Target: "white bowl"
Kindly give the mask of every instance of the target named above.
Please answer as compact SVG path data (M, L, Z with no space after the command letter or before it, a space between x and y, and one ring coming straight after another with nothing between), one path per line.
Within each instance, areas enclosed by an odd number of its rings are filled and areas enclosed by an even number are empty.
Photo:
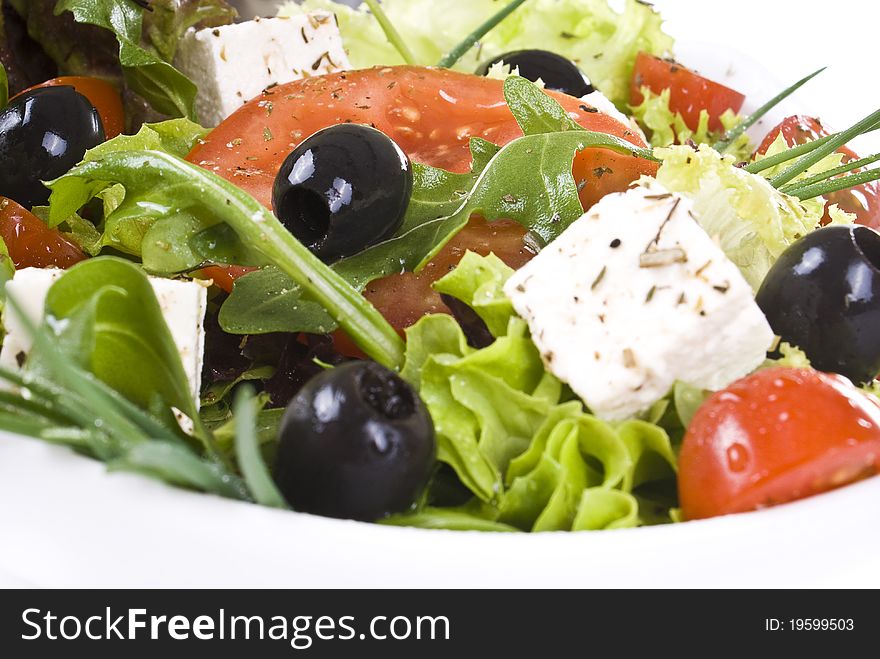
M757 512L671 526L587 533L514 534L430 531L386 527L278 511L179 490L130 474L108 474L101 464L36 441L0 433L0 585L75 587L490 587L880 587L880 477L799 502ZM833 67L755 129L756 137L785 115L808 109L843 127L873 109L874 102L858 83L858 57L867 57L875 22L858 19L866 5L854 0L837 0L833 17L815 21L807 12L792 12L790 4L740 0L733 14L707 17L707 2L657 2L670 20L670 31L680 37L677 52L682 61L749 94L753 107L823 63ZM828 30L837 36L828 41L836 51L814 46ZM880 137L873 135L873 151L880 150ZM748 44L748 56L738 49Z

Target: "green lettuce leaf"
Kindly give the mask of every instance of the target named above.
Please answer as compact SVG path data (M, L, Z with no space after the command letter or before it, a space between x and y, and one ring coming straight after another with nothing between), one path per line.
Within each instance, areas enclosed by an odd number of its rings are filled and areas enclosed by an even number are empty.
M668 510L675 505L674 495L665 502L667 514L657 513L657 496L649 497L641 491L658 483L674 484L675 458L669 438L660 426L636 420L614 426L589 415L579 401L569 399L566 388L546 370L522 320L515 315L502 290L512 271L494 256L483 257L468 252L454 271L435 283L435 288L467 303L485 320L496 341L480 351L469 347L461 329L450 316L429 315L407 330L407 353L402 375L418 389L434 420L440 460L448 464L481 503L467 507L465 518L457 513L446 519L436 509L401 518L394 522L442 528L481 528L474 518L528 531L577 530L623 527L669 519Z
M653 146L662 147L685 143L691 140L698 144L712 145L720 140L721 135L709 130L709 113L705 110L701 110L699 124L696 131L690 130L680 113L673 113L669 106L671 93L668 89L658 94L643 86L641 90L644 100L640 105L631 107L631 112L645 132ZM748 136L743 134L725 150L739 161L750 160L754 149ZM742 119L729 109L719 118L725 131L738 124Z
M773 263L789 245L819 226L824 212L824 200L802 202L773 188L765 178L736 167L736 159L731 155L722 156L708 146L703 145L695 150L688 146L675 146L654 151L663 163L658 171L657 180L672 192L682 193L692 199L697 220L710 236L717 238L726 255L739 267L747 281L757 290ZM847 221L846 217L838 216L841 221Z
M480 49L473 49L455 65L458 70L473 72L480 62L510 51L529 48L547 49L570 58L580 66L595 86L621 107L626 104L635 57L640 50L663 56L672 49L673 40L661 30L662 20L650 5L634 0L625 0L623 13L618 13L607 0L530 0L483 38ZM384 0L383 8L421 65L434 65L468 33L499 10L499 2L491 0ZM366 6L356 9L328 0L306 0L301 5L290 1L278 11L283 15L293 15L318 9L330 10L336 13L350 60L356 68L404 63L401 57L387 40Z

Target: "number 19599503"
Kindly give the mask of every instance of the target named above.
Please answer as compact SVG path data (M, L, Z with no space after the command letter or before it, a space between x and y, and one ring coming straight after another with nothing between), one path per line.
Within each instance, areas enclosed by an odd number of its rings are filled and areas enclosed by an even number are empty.
M854 620L850 618L793 618L786 620L782 620L774 618L765 618L765 631L850 631L854 630Z

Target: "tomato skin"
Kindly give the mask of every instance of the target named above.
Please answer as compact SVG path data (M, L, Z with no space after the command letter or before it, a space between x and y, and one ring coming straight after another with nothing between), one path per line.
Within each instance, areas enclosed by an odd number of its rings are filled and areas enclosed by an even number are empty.
M856 215L857 223L876 229L880 229L880 182L874 181L853 188L826 195L827 205L836 204L843 210ZM817 118L800 115L794 115L787 118L768 133L756 152L764 155L781 132L788 146L795 146L827 136L831 133ZM860 159L858 155L850 148L844 146L837 150L844 156L844 162ZM826 224L831 220L827 211L822 224Z
M690 520L748 511L811 496L875 474L880 470L880 404L857 389L845 378L808 369L773 368L760 371L711 396L700 408L688 428L679 457L679 494L684 517Z
M214 172L241 187L269 208L275 175L291 150L319 129L349 121L373 125L393 138L413 161L457 172L468 172L471 162L469 137L481 137L501 145L523 135L503 99L503 82L446 70L403 66L352 71L307 79L272 88L240 109L214 130L188 156L188 160ZM523 244L524 228L512 222L481 223L474 231L465 230L420 274L403 273L372 283L364 293L400 331L425 314L447 310L429 284L454 266L467 247L483 253L493 252L516 268L530 257ZM658 166L654 163L601 149L588 149L576 155L572 171L579 185L581 202L586 209L608 193L623 191L643 174L654 175ZM640 147L645 144L624 125L600 112L592 112L579 100L562 94L551 93L584 128L616 135Z
M735 112L740 112L746 97L737 91L702 76L678 63L656 57L642 51L637 57L631 84L630 97L631 105L640 105L645 99L640 89L644 86L658 95L666 89L670 89L670 111L679 113L692 131L698 129L701 110L705 109L709 115L709 129L720 133L724 128L720 120L721 115L729 109Z
M0 234L7 247L10 256L16 268L34 267L43 268L49 267L68 268L87 258L86 254L81 251L79 247L69 240L58 230L49 228L45 223L14 201L0 196Z
M104 129L105 135L108 140L121 134L124 130L125 116L122 99L118 91L108 82L99 78L76 76L53 78L52 79L23 91L21 94L39 88L57 86L70 86L88 99L98 112Z

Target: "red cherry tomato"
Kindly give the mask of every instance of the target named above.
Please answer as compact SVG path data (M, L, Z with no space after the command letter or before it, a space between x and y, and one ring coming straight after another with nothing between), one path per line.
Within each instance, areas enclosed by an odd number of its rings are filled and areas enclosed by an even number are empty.
M414 67L385 67L315 77L272 88L229 117L189 154L188 159L235 183L269 208L274 179L284 159L294 147L319 129L345 122L369 123L392 137L414 161L462 173L470 169L469 137L482 137L502 146L522 134L503 98L501 81L443 70ZM366 293L399 330L427 313L445 308L430 287L434 277L449 270L466 248L494 252L503 259L511 257L510 265L521 265L529 256L522 243L524 231L517 223L493 223L464 233L435 260L422 275L399 274L371 284ZM576 156L572 171L581 188L581 203L588 208L606 194L625 190L634 179L657 172L654 163L601 149L588 149ZM642 147L644 143L625 126L601 112L593 112L579 99L552 93L575 120L588 129L615 135Z
M664 59L642 52L637 57L631 87L631 105L640 105L645 99L640 89L644 86L658 95L666 89L670 90L670 111L680 113L690 130L698 130L701 109L708 112L710 130L718 132L724 131L720 118L728 109L739 113L745 100L745 96L737 91L702 76L676 62Z
M843 210L856 215L858 223L880 230L880 182L874 181L854 188L833 193L826 196L829 205L836 204ZM799 115L794 115L787 118L768 133L758 149L758 153L765 154L781 132L788 146L795 146L829 135L830 131L816 118ZM844 156L844 162L860 159L858 155L851 149L845 146L837 150ZM826 224L831 220L827 213L822 222Z
M58 230L49 228L45 223L14 201L0 196L0 234L7 247L10 256L16 268L35 267L41 268L50 267L67 268L87 258L77 245L70 241Z
M838 487L875 474L880 470L880 405L841 376L804 369L773 368L764 370L739 381L709 398L697 412L686 433L679 457L679 495L684 516L690 520L747 511L800 499Z
M124 130L125 118L123 103L119 92L108 82L99 78L72 76L55 78L30 88L24 92L43 87L58 86L71 86L78 92L87 98L96 109L101 119L105 134L108 140L121 134Z

